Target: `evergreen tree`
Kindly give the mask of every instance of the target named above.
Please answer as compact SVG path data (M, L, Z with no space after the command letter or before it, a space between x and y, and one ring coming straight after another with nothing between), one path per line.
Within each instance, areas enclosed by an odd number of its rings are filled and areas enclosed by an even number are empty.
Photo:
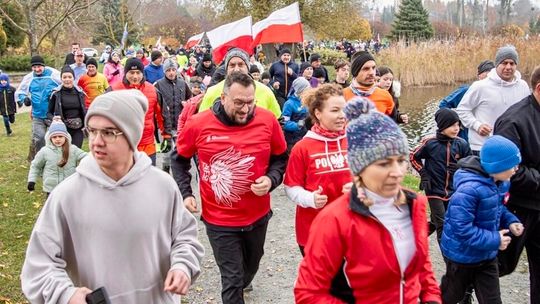
M428 18L430 16L423 6L421 0L404 0L401 4L398 12L395 17L394 23L392 25L391 35L393 39L406 39L406 41L414 40L413 41L429 39L433 36L433 28Z
M134 23L133 18L133 14L129 11L128 2L127 0L111 0L107 1L103 1L101 8L101 19L96 28L93 38L92 43L97 44L102 42L113 46L113 48L120 46L125 24L127 24L128 36L126 46L130 45L138 41L140 31L139 26Z

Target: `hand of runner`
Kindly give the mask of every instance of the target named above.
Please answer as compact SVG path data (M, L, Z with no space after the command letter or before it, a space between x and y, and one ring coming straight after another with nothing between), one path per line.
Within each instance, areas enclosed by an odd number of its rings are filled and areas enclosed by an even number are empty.
M176 269L168 272L167 276L164 283L164 291L182 295L186 295L191 284L191 280L182 270Z
M184 205L189 211L193 213L197 213L198 211L197 204L195 199L193 196L189 196L184 199Z
M271 187L271 181L269 177L267 176L262 176L255 180L255 182L251 184L251 190L254 194L258 196L262 196L267 194Z
M328 199L327 195L325 195L321 194L323 190L323 189L320 185L319 188L315 191L313 192L314 196L314 200L316 208L319 209L325 206L328 200Z

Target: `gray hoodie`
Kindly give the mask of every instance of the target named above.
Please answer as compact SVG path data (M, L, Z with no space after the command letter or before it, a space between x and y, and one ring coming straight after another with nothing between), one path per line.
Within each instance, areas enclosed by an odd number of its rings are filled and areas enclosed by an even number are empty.
M193 283L200 272L200 262L205 251L197 238L197 224L195 218L184 207L182 198L174 181L169 175L152 166L149 158L143 153L135 152L135 164L124 177L117 182L105 175L91 155L82 160L75 173L54 189L42 210L31 235L21 276L22 290L31 303L67 303L77 287L98 288L102 286L106 287L112 303L180 303L179 297L163 291L164 281L169 270L178 269L186 273Z

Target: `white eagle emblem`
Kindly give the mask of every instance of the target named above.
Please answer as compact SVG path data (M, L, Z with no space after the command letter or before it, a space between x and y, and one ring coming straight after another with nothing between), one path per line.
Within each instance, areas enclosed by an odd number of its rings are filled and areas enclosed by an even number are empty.
M213 156L210 160L209 164L203 162L203 180L210 183L215 196L216 201L220 204L224 204L225 206L232 207L233 203L239 201L241 195L251 190L250 186L253 182L248 178L255 173L248 171L253 165L255 157L248 155L244 156L239 152L235 152L233 146Z

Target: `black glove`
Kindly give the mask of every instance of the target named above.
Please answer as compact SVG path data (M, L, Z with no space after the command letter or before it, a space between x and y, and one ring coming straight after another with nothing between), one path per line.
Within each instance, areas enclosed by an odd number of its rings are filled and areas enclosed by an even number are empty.
M426 191L430 190L431 186L430 177L429 179L428 173L422 170L420 173L421 180L420 182L419 189L422 190Z
M35 189L35 182L28 182L27 187L28 191L34 191Z
M118 75L120 72L119 70L115 70L112 74L114 76Z
M25 106L31 106L32 104L31 99L29 97L25 97L23 102Z
M51 127L50 126L52 122L52 119L46 118L44 119L44 123L47 127Z
M171 151L172 147L172 139L168 138L170 139L164 139L161 144L160 147L161 153L167 153Z

